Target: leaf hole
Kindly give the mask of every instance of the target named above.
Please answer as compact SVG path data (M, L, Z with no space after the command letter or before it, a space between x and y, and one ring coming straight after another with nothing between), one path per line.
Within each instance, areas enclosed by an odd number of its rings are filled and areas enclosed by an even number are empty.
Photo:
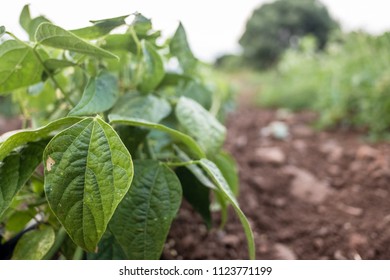
M49 171L51 171L53 166L54 166L55 162L56 163L54 159L53 159L49 156L46 162L46 169Z

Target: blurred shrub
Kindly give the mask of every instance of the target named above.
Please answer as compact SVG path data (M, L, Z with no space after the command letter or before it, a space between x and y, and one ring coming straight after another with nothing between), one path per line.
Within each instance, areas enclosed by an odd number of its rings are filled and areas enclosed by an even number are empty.
M324 48L332 30L338 27L338 24L331 18L326 7L317 0L278 0L273 2L264 4L254 11L247 23L245 32L239 41L244 51L243 55L247 62L258 68L265 68L274 65L279 59L286 49L295 45L300 38L306 35L311 35L317 38L319 49Z
M319 125L323 127L339 124L363 128L367 128L373 137L383 136L389 132L390 124L390 33L379 36L374 36L359 32L346 35L340 40L332 42L323 53L316 53L312 45L313 38L305 38L298 49L287 51L276 69L262 74L263 86L260 97L260 103L266 106L274 106L290 108L296 110L306 108L317 110L320 114Z

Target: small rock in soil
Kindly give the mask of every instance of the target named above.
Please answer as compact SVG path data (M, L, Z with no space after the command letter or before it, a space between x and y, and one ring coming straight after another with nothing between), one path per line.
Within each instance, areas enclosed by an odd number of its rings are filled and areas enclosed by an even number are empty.
M291 188L290 190L291 194L300 199L307 202L316 204L322 202L331 192L329 186L325 183L316 178L314 175L305 170L297 168L293 166L285 167L285 172L290 175L295 176L291 184Z
M248 140L246 136L244 135L242 135L238 137L235 142L236 147L241 148L246 146L248 142Z
M284 260L296 260L297 258L297 257L293 250L287 246L283 244L279 243L276 243L274 246L274 253L277 258L277 259Z
M344 255L341 250L336 250L334 253L334 258L337 260L345 260L347 259Z
M260 135L264 137L270 137L270 136L276 139L283 140L289 137L289 129L287 125L283 122L277 121L272 121L268 126L261 129L260 131Z
M276 147L270 147L268 148L258 148L255 153L256 156L258 160L258 162L263 163L273 164L280 165L286 162L286 157L284 153L280 148Z
M338 209L350 215L355 216L361 216L363 214L364 210L361 208L354 207L342 204L339 204L338 207Z

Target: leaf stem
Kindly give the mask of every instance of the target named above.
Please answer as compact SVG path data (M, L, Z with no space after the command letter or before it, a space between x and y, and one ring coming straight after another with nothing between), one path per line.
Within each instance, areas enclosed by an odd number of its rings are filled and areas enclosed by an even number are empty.
M75 251L73 256L73 260L82 260L84 256L84 250L80 247L78 246Z
M63 243L67 235L67 233L64 227L61 227L57 233L55 241L53 245L49 251L45 256L43 259L47 260L51 260L58 251Z
M194 161L180 162L163 162L170 167L178 167L191 165L198 164L201 162L197 160L192 160Z
M40 62L43 67L45 72L50 78L55 85L62 93L65 98L69 104L73 107L75 106L75 104L71 99L69 94L65 91L52 74L46 66L43 61L36 49L38 45L39 44L36 44L33 49L33 51L35 55Z

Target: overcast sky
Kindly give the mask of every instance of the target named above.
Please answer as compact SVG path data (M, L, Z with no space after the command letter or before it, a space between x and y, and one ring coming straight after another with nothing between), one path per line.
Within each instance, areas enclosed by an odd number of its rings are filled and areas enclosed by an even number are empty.
M60 26L69 29L87 26L89 20L108 18L128 14L137 11L152 19L155 29L162 29L166 36L172 35L179 21L183 23L187 31L190 43L195 55L204 60L210 61L220 54L238 51L239 47L237 42L244 30L246 22L254 9L266 1L262 0L116 0L102 1L80 0L76 1L72 0L31 0L27 1L19 0L2 1L0 12L0 25L5 25L8 30L18 35L24 34L18 25L18 19L21 9L26 3L30 3L31 12L33 16L43 14ZM334 17L341 22L346 30L357 29L363 29L370 32L379 33L390 29L390 0L321 0L327 6Z

